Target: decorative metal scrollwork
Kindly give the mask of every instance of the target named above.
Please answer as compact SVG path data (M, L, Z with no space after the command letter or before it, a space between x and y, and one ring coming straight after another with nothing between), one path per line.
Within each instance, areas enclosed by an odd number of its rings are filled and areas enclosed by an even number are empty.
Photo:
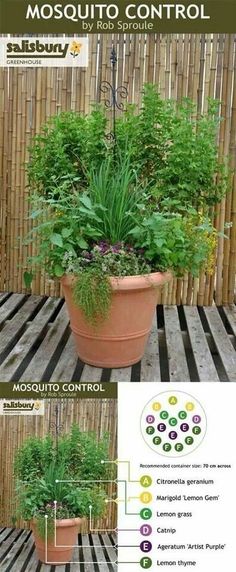
M116 141L116 110L122 111L122 112L126 109L122 100L126 100L128 96L128 91L126 86L122 85L116 87L116 73L117 55L114 46L112 48L110 59L112 67L112 82L107 81L105 80L101 82L100 87L100 91L105 95L105 99L104 104L106 108L112 110L112 131L106 135L107 139L115 143Z
M60 419L61 415L61 406L60 406L57 404L56 403L54 417L55 417L55 421L51 421L49 424L49 429L50 429L54 432L56 441L56 448L58 448L58 440L60 433L64 427L64 425L61 421Z
M121 100L120 102L119 99L127 99L128 93L128 89L124 86L118 86L117 88L113 86L112 85L111 83L107 81L103 81L100 86L100 90L102 94L109 95L109 96L105 101L104 103L106 108L109 109L115 107L119 110L123 111L124 109L124 104Z

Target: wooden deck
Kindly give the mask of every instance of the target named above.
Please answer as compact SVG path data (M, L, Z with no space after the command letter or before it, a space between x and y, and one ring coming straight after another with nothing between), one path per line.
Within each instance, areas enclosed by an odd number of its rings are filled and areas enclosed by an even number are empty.
M145 382L172 381L176 382L193 381L236 381L236 306L199 308L188 306L158 306L146 352L142 362L127 368L110 370L91 367L83 364L77 357L69 326L69 322L64 300L60 299L0 293L0 381L55 381L124 381Z
M42 564L38 560L31 531L27 530L6 528L0 529L0 568L1 572L94 572L117 572L116 559L117 561L116 541L115 536L110 534L96 535L79 535L78 540L78 548L75 548L73 556L73 563L58 566Z

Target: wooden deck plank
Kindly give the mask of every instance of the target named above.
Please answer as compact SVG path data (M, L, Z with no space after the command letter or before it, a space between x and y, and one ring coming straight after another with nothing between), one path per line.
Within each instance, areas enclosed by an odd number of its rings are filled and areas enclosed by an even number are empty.
M9 296L9 293L5 292L1 292L3 293L0 293L0 303L3 303L5 299Z
M165 328L166 340L169 364L170 381L177 382L181 382L190 381L189 371L188 369L185 351L183 341L181 330L179 322L178 312L176 306L164 306L164 312Z
M50 382L71 381L78 372L76 381L89 382L98 382L108 374L104 370L87 365L77 368L79 362L73 336L69 335L66 344L68 321L64 304L56 317L54 323L50 324L52 314L61 302L59 299L30 296L2 293L0 297L0 322L2 327L0 335L0 381L20 380L25 382L42 380L47 370L52 371ZM188 381L197 377L201 381L218 381L223 379L236 381L236 355L235 348L236 324L236 307L232 305L220 309L220 314L216 307L209 307L202 310L204 320L209 324L209 333L204 332L201 312L199 316L197 308L188 306L183 308L187 325L186 331L182 331L176 306L164 306L164 329L157 330L155 314L151 332L142 361L136 372L137 381L148 382L161 382L161 376L167 375L165 381ZM110 382L130 382L132 378L132 367L111 369ZM231 328L231 335L227 333L224 325L227 321ZM213 353L216 347L219 355L214 358ZM25 358L24 368L18 370ZM168 378L167 358L169 363L169 376ZM56 352L59 347L64 349L60 352Z
M84 568L84 572L91 572L91 567L93 567L93 562L92 551L90 547L88 549L89 543L89 536L84 534L83 534L81 538L81 543L83 555ZM72 565L72 572L74 567ZM73 556L73 560L74 562L74 558Z
M5 527L1 527L3 528L0 528L0 544L4 539L12 530L12 528Z
M225 329L223 323L216 307L204 307L204 312L207 319L212 336L225 370L228 376L230 381L236 381L236 353Z
M51 564L46 564L42 563L41 565L40 572L51 572L52 568L53 565ZM57 567L54 568L57 570Z
M7 548L7 553L4 558L1 562L0 566L1 572L6 572L7 569L12 560L16 557L18 551L21 551L22 546L27 539L29 535L29 530L23 530L19 537L15 540L14 541L10 540L10 536L8 540L7 538L6 544ZM18 532L19 534L19 529Z
M35 549L33 536L30 530L12 529L9 528L4 530L0 530L0 537L5 533L10 534L9 538L1 543L0 554L0 568L1 572L21 572L22 569L25 572L35 572L40 566L40 572L66 572L67 565L40 564ZM97 534L92 535L92 544L91 541L91 536L87 534L83 534L80 538L81 542L74 550L71 566L69 568L72 572L76 571L90 572L96 568L100 572L107 572L111 571L116 572L116 565L114 563L117 557L116 550L111 541L110 535L106 534L103 535Z
M9 322L5 323L1 331L0 342L0 355L4 351L6 351L10 343L18 336L21 329L27 322L32 314L40 303L42 299L37 296L30 296L14 317Z
M18 529L8 529L8 534L10 533L9 537L8 535L5 535L1 543L1 553L2 555L6 553L4 552L7 552L10 546L13 545L18 536L19 536L22 534L22 530ZM1 556L0 558L0 564L1 562ZM1 569L1 563L0 565L0 571ZM5 537L8 536L7 538Z
M131 367L125 367L127 368L123 368L119 369L120 368L114 369L111 372L110 382L129 382L131 381L131 377L132 369Z
M109 570L105 555L104 550L101 545L100 540L98 534L93 534L93 536L92 536L95 553L97 561L99 564L99 572L109 572Z
M152 323L152 328L149 337L144 356L141 362L141 382L161 382L160 360L158 334L157 326L156 311Z
M207 382L214 381L219 381L219 377L216 370L214 363L206 338L205 334L199 315L197 308L192 306L185 306L183 307L187 325L188 331L192 349L194 356L196 367L198 372L199 380Z
M50 328L45 337L43 341L28 366L24 372L21 377L21 381L27 382L34 381L35 379L44 381L44 374L47 368L48 364L52 358L68 326L69 322L67 311L64 304L58 315L56 320Z
M39 562L35 548L25 570L25 572L36 572ZM40 572L42 572L42 568L41 567Z
M30 553L34 547L34 540L32 534L31 534L30 538L23 545L23 547L20 553L15 562L11 564L11 568L10 571L13 572L19 572L25 563L30 554Z
M93 382L99 381L101 380L102 370L101 368L98 368L91 366L85 364L81 376L80 381L86 382L90 382L95 381Z
M229 305L231 306L227 306L223 307L223 310L226 317L230 325L233 332L234 336L236 336L236 306L234 305Z
M1 381L10 381L16 371L24 358L32 348L50 319L50 318L60 302L60 299L55 299L49 298L36 316L35 318L13 349L4 361L0 368L0 377Z
M106 534L102 534L102 540L106 549L105 549L107 553L111 563L113 563L117 561L117 550L115 546L113 544L110 538L110 535ZM116 545L117 539L118 538L114 538L114 541ZM113 564L115 570L118 568Z
M78 358L76 351L73 335L71 333L61 355L55 368L50 379L51 382L71 381L74 372L77 364Z
M25 297L25 295L23 294L12 294L0 308L0 325L4 323L12 313L12 312L17 310L17 308Z

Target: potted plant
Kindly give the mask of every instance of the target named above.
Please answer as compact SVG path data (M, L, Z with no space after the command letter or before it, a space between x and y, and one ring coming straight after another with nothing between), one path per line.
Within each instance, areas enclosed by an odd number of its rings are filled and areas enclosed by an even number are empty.
M94 434L81 432L75 424L71 429L70 433L59 437L55 444L49 434L43 439L36 437L27 438L16 454L14 469L16 480L16 490L19 515L29 522L33 532L38 556L40 561L56 564L65 563L71 560L73 550L77 543L77 537L83 519L90 516L97 517L103 514L106 506L105 502L107 497L105 481L111 479L111 474L107 464L101 462L108 457L108 441L107 434L98 442Z
M136 363L143 355L157 300L156 289L170 279L173 274L180 276L187 272L197 276L200 270L212 270L217 235L212 222L211 206L221 199L227 189L227 173L224 165L219 164L217 157L216 136L219 119L215 103L209 103L209 113L205 116L194 118L194 105L188 100L177 106L170 102L161 100L154 86L145 86L143 108L139 114L131 105L123 117L117 120L115 149L105 145L106 120L101 109L94 110L90 116L84 117L69 113L53 119L36 140L32 148L29 166L29 180L33 193L34 208L31 217L37 220L36 231L40 237L39 254L32 260L45 268L51 277L60 277L69 311L71 326L76 340L79 356L84 362L101 367L123 367Z

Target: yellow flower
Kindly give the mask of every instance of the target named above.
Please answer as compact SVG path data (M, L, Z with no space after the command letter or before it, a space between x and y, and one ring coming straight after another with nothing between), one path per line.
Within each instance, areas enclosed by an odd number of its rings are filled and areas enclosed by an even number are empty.
M83 45L84 44L79 43L74 40L71 44L70 49L70 54L74 56L72 57L76 57L80 52Z

